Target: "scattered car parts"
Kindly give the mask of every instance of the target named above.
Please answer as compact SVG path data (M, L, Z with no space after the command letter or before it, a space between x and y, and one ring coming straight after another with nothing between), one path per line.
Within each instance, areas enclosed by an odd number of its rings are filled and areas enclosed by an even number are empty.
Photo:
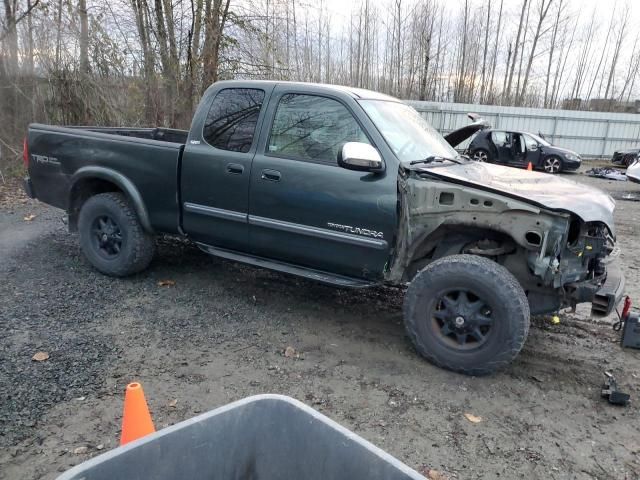
M605 382L602 387L601 396L607 399L609 403L616 405L625 406L629 403L630 399L630 395L619 391L616 379L611 373L604 371L605 378Z
M614 324L614 330L618 331L622 330L621 341L621 346L624 348L631 348L640 349L640 313L631 311L631 299L627 296L624 301L624 305L622 314L619 314L619 321Z
M621 151L615 151L612 157L612 164L619 165L628 167L637 159L640 154L640 148L634 148L630 149Z
M592 177L601 178L609 180L622 181L626 181L627 177L625 173L615 168L607 167L595 167L585 172Z

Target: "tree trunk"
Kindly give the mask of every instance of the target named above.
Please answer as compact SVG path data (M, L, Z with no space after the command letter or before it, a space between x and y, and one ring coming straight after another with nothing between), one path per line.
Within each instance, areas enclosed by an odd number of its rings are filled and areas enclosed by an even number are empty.
M513 76L515 69L516 60L518 56L518 53L520 38L524 24L525 18L525 13L527 8L527 4L528 0L523 0L522 8L515 42L513 54L511 60L511 64L508 75L508 79L506 89L503 96L503 104L510 101L510 97L513 78Z
M517 104L522 106L525 95L531 69L536 52L538 42L542 35L542 27L550 7L553 0L548 0L545 6L545 0L541 0L540 7L536 29L533 39L530 55L528 61L524 79L522 85Z
M488 46L489 32L490 26L491 0L488 0L487 5L487 18L485 28L483 55L481 75L480 103L483 103L485 99L485 93L487 85L486 73Z
M218 79L218 71L219 53L224 27L227 17L229 8L230 0L207 0L207 7L204 21L205 29L205 36L202 55L203 75L201 88L201 92Z
M78 0L78 11L80 22L80 71L81 75L88 75L90 69L89 64L88 50L89 48L89 37L88 16L86 0Z

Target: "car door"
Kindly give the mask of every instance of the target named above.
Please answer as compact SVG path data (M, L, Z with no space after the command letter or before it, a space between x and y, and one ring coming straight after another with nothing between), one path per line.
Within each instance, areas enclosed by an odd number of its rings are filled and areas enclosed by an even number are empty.
M519 167L526 166L526 158L527 154L525 144L525 140L523 134L516 132L509 132L511 136L512 142L512 154L511 159L509 163L515 166Z
M249 214L250 242L253 252L259 256L336 274L366 279L380 279L389 256L389 246L395 232L397 200L396 169L380 173L352 171L337 166L337 157L344 143L354 141L372 144L371 137L365 133L361 122L369 120L353 98L349 106L347 100L320 92L312 94L280 87L274 91L267 118L271 120L263 133L264 139L254 160L251 177ZM360 117L353 115L356 110Z
M256 130L263 115L262 109L268 90L259 88L223 88L206 93L210 96L202 100L210 105L199 128L196 120L183 154L181 174L181 185L183 213L182 222L183 229L192 239L209 245L242 251L248 251L248 217L249 185L252 161L255 154Z
M538 141L529 135L523 133L524 142L526 150L526 157L524 163L528 165L529 162L531 162L532 166L538 166L540 161L540 147Z
M497 153L497 157L496 159L497 163L502 163L509 164L512 160L512 151L513 147L512 142L512 137L510 132L500 131L491 131L491 139L496 149Z

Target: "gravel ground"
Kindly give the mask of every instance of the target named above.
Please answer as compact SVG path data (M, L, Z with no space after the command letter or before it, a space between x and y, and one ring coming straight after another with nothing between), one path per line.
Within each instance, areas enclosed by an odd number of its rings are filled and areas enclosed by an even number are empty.
M61 211L0 191L0 324L5 332L0 347L0 479L55 478L59 473L118 444L124 386L132 380L141 380L158 429L241 398L260 393L281 393L300 399L422 472L435 468L447 478L640 479L640 412L637 400L640 389L640 353L621 349L608 320L595 322L587 318L588 308L561 315L561 323L553 326L548 318L535 318L524 350L509 368L488 378L467 377L440 370L419 358L403 333L401 306L402 292L394 289L336 290L304 280L208 257L187 242L165 238L159 240L159 253L147 272L125 279L108 278L94 271L81 256L76 236L66 232ZM640 227L640 202L624 198L640 194L640 185L594 179L575 173L570 178L606 189L619 199L616 217L629 294L640 299L640 257L635 249ZM598 395L605 369L615 373L623 390L632 393L632 404L625 408L610 406ZM46 351L50 358L39 363L31 359L37 351ZM471 424L463 414L479 415L483 421ZM290 346L298 353L290 358L282 353ZM161 280L172 280L175 285L159 286Z

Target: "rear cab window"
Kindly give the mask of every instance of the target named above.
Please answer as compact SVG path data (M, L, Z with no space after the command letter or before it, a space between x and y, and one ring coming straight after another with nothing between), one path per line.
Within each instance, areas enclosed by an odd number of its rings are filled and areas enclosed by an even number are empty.
M338 152L346 142L360 142L370 144L369 140L359 124L348 109L339 101L318 95L289 93L282 96L278 103L269 138L267 149L267 155L332 165L337 165Z
M211 146L223 150L246 153L251 149L258 119L265 97L265 93L262 89L248 88L229 88L218 91L207 114L203 130L203 139Z

